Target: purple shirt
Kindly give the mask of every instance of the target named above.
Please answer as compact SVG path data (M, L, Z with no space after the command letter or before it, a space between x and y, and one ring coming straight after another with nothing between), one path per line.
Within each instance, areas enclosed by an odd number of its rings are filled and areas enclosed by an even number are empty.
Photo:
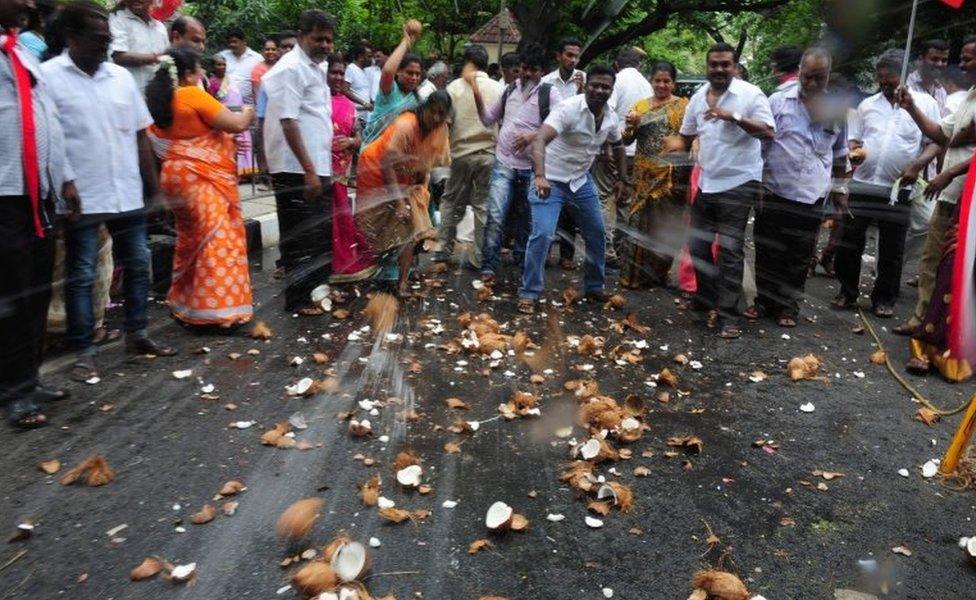
M541 126L538 97L540 84L536 84L529 92L526 98L522 92L522 79L517 79L514 88L508 95L504 113L504 119L501 125L496 146L496 158L504 166L514 169L532 169L531 144L520 153L515 152L514 147L515 140L519 135L536 132ZM491 106L486 108L482 118L489 125L497 123L502 113L502 95ZM562 99L555 87L550 85L550 110L556 106Z
M804 204L813 204L826 196L830 189L832 167L835 159L846 157L849 153L847 142L847 125L843 122L831 125L812 123L808 112L799 97L800 86L795 86L781 92L774 93L769 100L776 127L776 132L766 151L765 185L772 193L789 200Z

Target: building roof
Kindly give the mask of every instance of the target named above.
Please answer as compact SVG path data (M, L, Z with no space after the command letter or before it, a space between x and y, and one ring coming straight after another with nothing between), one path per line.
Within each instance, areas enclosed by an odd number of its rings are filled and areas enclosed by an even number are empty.
M500 12L494 16L483 26L469 37L470 41L477 43L499 43L499 28L502 13ZM508 16L508 27L505 29L503 43L518 44L521 40L521 33L515 18L511 11L506 8L505 11Z

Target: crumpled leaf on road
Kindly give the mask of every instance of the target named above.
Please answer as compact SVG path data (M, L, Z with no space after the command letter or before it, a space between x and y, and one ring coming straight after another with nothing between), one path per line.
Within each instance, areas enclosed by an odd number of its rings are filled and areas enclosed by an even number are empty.
M59 480L62 485L70 485L74 483L83 475L86 477L85 481L88 486L95 487L105 485L115 480L115 473L109 466L103 455L93 455L66 472Z
M381 480L380 476L376 474L367 481L359 486L359 494L362 501L366 506L375 506L378 502Z
M692 595L689 600L699 598L703 600L749 600L751 595L741 580L736 576L730 573L713 570L703 570L694 574L692 583L696 591L701 590L705 595Z
M468 551L468 555L474 555L481 551L492 547L493 545L489 540L485 539L479 539L474 541L469 544Z
M308 498L295 502L282 513L278 520L276 529L279 537L298 541L306 536L320 515L324 504L323 500L319 498Z
M153 578L163 570L164 566L163 562L159 559L155 557L146 557L142 562L130 571L130 580L135 581L140 581Z
M255 339L267 340L271 339L273 333L270 327L263 321L257 321L253 326L251 332L251 337Z
M580 338L577 347L577 353L582 356L591 356L600 354L601 351L605 343L605 339L601 337L595 337L589 334L586 334Z
M704 443L700 437L693 435L686 435L682 436L673 436L668 438L666 442L668 446L687 449L696 454L700 454L703 450Z
M794 381L817 379L823 364L819 358L813 354L809 354L805 356L792 358L788 363L787 368L790 379Z
M59 460L55 459L48 460L38 463L38 469L47 474L50 475L57 473L61 469L61 464Z
M917 410L916 419L924 423L930 427L940 420L940 415L931 409L926 407L922 407Z
M211 504L207 504L199 511L191 516L191 523L199 525L208 523L216 517L217 511L215 507Z

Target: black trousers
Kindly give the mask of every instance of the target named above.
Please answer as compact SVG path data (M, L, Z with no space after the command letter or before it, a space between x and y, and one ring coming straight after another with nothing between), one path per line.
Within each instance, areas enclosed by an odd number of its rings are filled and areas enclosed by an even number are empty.
M275 193L276 206L279 225L281 264L285 271L285 308L290 312L310 304L310 292L320 284L326 283L331 272L332 244L332 189L330 178L322 178L322 194L311 200L305 198L304 175L288 173L273 173L272 177Z
M29 198L25 196L0 196L0 341L0 402L5 404L29 394L37 384L37 373L42 360L44 336L51 293L51 283L54 261L55 235L50 230L43 239L35 237Z
M823 199L814 204L804 204L774 195L767 195L757 213L754 229L756 256L757 307L775 318L796 318L799 313L799 302L803 295L810 262L814 254L824 206Z
M877 277L871 296L872 305L893 305L899 297L904 259L906 239L912 206L908 200L909 191L904 189L897 205L890 205L890 188L879 186L862 186L857 190L852 189L849 204L850 213L844 216L843 235L835 256L834 266L843 296L850 300L858 298L863 251L866 245L866 232L871 223L876 223L879 235L878 242Z
M739 186L720 193L699 192L692 207L692 229L689 242L690 253L693 260L697 283L696 299L699 304L719 312L720 321L733 323L739 320L738 304L743 292L742 283L744 264L744 238L749 215L756 200L759 182L748 182ZM717 264L713 261L711 247L716 235L719 239L719 255Z

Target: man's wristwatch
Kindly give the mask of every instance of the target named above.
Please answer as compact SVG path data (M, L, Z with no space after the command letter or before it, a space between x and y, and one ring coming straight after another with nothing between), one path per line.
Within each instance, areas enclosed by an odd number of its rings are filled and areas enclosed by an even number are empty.
M741 122L743 117L741 113L739 112L733 112L731 116L732 120L736 123L740 123Z

